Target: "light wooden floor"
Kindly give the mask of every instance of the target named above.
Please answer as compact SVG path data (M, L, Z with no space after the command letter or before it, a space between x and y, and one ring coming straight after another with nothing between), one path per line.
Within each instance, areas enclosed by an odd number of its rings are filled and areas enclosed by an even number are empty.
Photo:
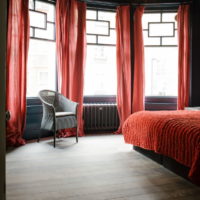
M75 144L75 138L71 138L59 139L56 150L52 146L52 139L44 140L39 143L34 142L18 148L7 153L7 200L163 200L200 200L200 188L197 187L140 154L132 150L132 146L125 144L121 135L105 135L101 136L89 136L80 138L79 143Z

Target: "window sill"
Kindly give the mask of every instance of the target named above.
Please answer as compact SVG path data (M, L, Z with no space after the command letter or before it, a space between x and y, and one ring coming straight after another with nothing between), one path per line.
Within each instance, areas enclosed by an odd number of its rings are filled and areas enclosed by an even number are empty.
M106 103L104 102L109 103L116 103L116 96L114 95L96 95L94 96L90 95L92 96L87 95L89 96L84 96L84 103Z
M177 97L173 97L167 96L166 97L158 96L152 97L154 96L146 96L145 99L145 110L177 110Z

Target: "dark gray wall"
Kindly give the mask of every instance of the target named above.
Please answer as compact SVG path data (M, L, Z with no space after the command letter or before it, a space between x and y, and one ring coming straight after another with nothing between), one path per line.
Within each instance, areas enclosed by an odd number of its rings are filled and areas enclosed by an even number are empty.
M7 4L7 0L1 0L0 7L0 198L1 200L5 200L6 196L5 198L5 69L6 51L6 27L7 23L6 22Z
M193 0L193 3L191 11L191 42L192 40L191 46L192 44L191 53L191 81L190 100L190 105L193 106L200 106L200 1L198 0Z

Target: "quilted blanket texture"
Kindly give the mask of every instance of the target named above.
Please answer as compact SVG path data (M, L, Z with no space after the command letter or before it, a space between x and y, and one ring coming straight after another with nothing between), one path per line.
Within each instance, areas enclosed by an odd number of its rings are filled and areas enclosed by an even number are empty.
M131 115L125 122L122 130L125 142L148 150L152 150L160 154L170 157L174 159L178 162L190 168L190 171L188 176L194 183L200 184L200 111L185 111L142 111Z

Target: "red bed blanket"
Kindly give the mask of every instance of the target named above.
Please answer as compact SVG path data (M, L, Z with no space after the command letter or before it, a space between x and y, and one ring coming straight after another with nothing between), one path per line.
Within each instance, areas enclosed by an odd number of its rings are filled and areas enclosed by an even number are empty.
M122 130L124 137L125 142L146 149L155 151L157 153L170 157L174 159L185 166L190 167L189 177L194 183L200 184L200 111L142 111L131 115L125 122Z

